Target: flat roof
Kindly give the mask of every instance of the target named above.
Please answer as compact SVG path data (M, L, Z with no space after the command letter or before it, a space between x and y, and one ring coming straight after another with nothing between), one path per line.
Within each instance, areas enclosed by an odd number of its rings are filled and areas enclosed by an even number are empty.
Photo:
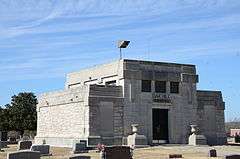
M123 59L125 63L126 62L131 62L143 64L159 65L172 66L186 66L195 67L195 65L191 64L185 64L177 63L165 62L153 61L139 60L127 59Z
M107 66L105 65L116 63L120 61L122 61L126 63L131 63L142 64L153 65L157 65L173 67L179 67L184 66L191 67L195 67L195 65L191 64L182 64L178 63L164 62L152 61L142 60L126 59L120 59L122 60L118 59L120 60L116 60L106 63L98 64L86 67L87 68L83 68L78 71L75 71L67 73L68 75L77 73L88 70L95 69L102 66Z

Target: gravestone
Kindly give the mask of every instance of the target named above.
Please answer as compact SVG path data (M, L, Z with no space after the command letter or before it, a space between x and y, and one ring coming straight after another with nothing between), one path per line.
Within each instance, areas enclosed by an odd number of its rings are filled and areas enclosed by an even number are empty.
M126 146L112 146L110 147L105 147L104 151L105 159L132 159L131 153L130 151L130 147Z
M169 159L172 159L183 158L182 155L183 154L169 154Z
M217 157L217 151L215 149L211 149L210 151L209 149L209 157Z
M29 141L30 139L29 135L24 134L21 140L24 141Z
M8 153L7 158L8 159L40 159L40 152L30 151L20 151L16 152Z
M69 159L91 159L91 157L89 156L72 156L74 157L69 157Z
M9 137L8 141L11 142L16 142L16 138L12 137Z
M23 150L30 149L32 145L32 141L19 141L18 146L18 150Z
M0 131L0 140L1 148L7 148L7 136L8 132L6 131Z
M7 141L8 137L6 136L8 136L8 132L6 131L0 131L0 141Z
M50 147L50 145L32 145L30 149L32 151L36 151L40 152L41 156L48 156L52 155L49 153Z
M87 152L87 141L85 140L80 140L80 143L75 143L73 146L73 152L74 154L78 153L82 153Z
M7 141L0 141L1 147L3 148L7 148L8 146L7 147L8 143Z
M240 159L240 155L228 155L224 157L226 158L224 159Z

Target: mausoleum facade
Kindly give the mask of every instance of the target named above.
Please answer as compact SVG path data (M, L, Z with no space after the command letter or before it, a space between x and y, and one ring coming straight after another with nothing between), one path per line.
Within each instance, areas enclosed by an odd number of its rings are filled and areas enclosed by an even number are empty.
M195 65L170 63L146 61L122 59L114 62L67 74L65 89L60 91L50 92L41 94L38 98L39 103L37 107L38 120L37 127L37 135L35 139L37 143L41 143L44 139L48 145L57 146L71 147L73 143L82 140L87 140L89 146L94 146L99 143L103 143L109 145L119 145L126 144L127 136L131 134L131 125L138 124L138 133L146 137L148 144L161 143L184 144L188 142L188 138L190 134L190 125L194 124L198 125L200 133L206 136L208 145L226 144L226 138L224 122L224 113L225 105L220 91L207 91L197 90L198 77Z

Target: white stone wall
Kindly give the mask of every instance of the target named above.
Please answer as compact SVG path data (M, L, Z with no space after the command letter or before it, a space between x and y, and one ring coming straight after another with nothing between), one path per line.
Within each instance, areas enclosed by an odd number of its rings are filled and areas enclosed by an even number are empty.
M88 88L89 87L85 86L80 89L69 89L64 91L60 91L47 93L40 95L38 99L39 103L37 106L38 119L37 124L37 131L36 142L40 144L44 138L48 144L59 146L59 145L64 146L71 146L71 141L81 139L87 138L89 133L89 111L87 93L88 95ZM72 140L67 142L63 140Z
M123 76L123 60L119 60L106 64L100 65L87 69L81 70L83 71L75 72L67 74L66 85L65 83L65 88L80 86L86 84L104 84L104 82L112 80L117 80L117 84L119 82L119 78L120 80Z
M84 113L86 110L83 102L77 102L75 103L71 103L63 105L54 106L46 107L42 107L39 109L38 118L38 135L39 137L43 136L50 137L65 137L78 138L82 138L85 136L86 128L86 123Z
M100 142L111 144L121 144L123 135L122 130L123 132L123 106L122 87L112 86L108 86L87 85L76 88L42 94L39 98L39 103L37 106L38 118L36 143L42 144L42 140L46 140L46 143L53 146L57 146L72 147L73 143L78 141L78 143L80 139L89 140L88 144L92 146L96 145ZM102 123L101 120L104 116L105 121L109 116L109 121L112 117L112 130L106 130L106 123ZM106 107L110 105L111 105L113 113L109 114L101 111L99 111ZM110 136L107 134L111 134Z

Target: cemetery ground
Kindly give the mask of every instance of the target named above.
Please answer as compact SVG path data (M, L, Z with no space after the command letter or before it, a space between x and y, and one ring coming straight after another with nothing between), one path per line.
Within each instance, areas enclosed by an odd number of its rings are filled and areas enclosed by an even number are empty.
M223 159L224 154L225 155L234 154L240 154L240 146L216 146L212 147L206 146L196 146L198 147L183 145L168 145L164 146L159 146L144 148L135 149L134 152L134 159L167 159L169 154L182 154L183 158L190 159L207 159L208 154L209 150L213 148L217 150L217 153L219 157L215 159ZM69 157L74 155L71 152L72 149L68 148L51 147L50 150L53 156L49 156L41 157L41 159L68 159ZM17 145L9 145L8 148L3 148L4 152L0 152L0 159L6 159L7 157L7 153L10 152L17 151ZM79 154L77 155L82 155L91 156L91 159L99 159L99 153L96 152L96 150L92 150L88 152L90 153L85 153Z

